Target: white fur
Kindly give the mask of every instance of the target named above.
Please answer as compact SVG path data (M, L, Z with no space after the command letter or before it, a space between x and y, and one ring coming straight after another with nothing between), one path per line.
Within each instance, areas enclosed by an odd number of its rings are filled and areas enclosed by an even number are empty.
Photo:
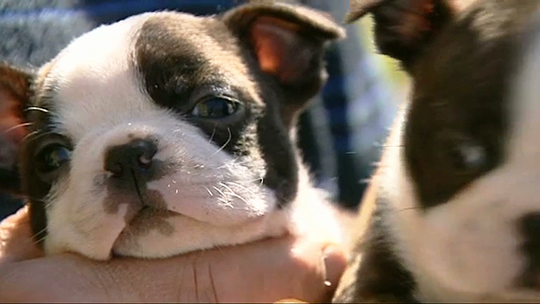
M393 205L390 219L397 250L404 258L408 268L412 270L419 284L418 297L424 301L469 302L500 301L504 302L521 301L539 302L540 296L538 292L515 289L516 279L524 269L525 258L519 248L523 240L517 230L519 217L531 212L538 212L540 208L540 199L538 187L540 180L540 132L539 117L540 109L538 85L540 66L540 42L538 38L526 57L523 67L515 81L514 93L507 99L512 108L510 132L505 161L499 167L478 179L442 205L429 209L423 214L417 209L419 205L412 189L411 180L405 166L403 151L400 147L403 134L399 134L390 140L389 147L385 151L388 162L381 168L384 182L384 191ZM401 114L402 123L406 108Z
M156 105L144 91L133 64L134 41L142 24L151 14L143 14L109 26L103 26L77 39L53 60L45 85L56 86L54 122L57 132L67 135L75 143L69 175L57 183L48 199L48 235L45 241L46 253L76 252L95 259L108 259L112 252L124 255L142 257L164 257L193 250L240 243L293 231L297 233L310 233L322 239L340 241L338 226L330 211L330 207L311 185L307 172L302 167L298 196L290 209L276 212L276 200L273 192L261 184L264 173L251 169L256 160L247 158L234 159L209 140L196 128ZM109 147L129 142L131 136L137 138L153 137L158 139L158 152L154 158L179 165L175 172L159 180L148 183L148 188L161 192L169 210L177 212L176 216L163 219L173 229L167 233L154 228L142 234L134 233L132 227L127 227L125 217L129 217L128 204L120 202L117 214L108 214L103 205L109 193L102 183L110 174L104 170L105 151ZM248 69L244 66L239 66L233 73ZM256 92L256 86L245 90ZM323 230L321 221L326 222Z

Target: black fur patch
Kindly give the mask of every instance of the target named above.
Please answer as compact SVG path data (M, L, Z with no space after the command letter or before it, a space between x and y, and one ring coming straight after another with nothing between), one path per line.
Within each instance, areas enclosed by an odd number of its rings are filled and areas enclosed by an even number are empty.
M385 218L389 212L395 212L384 198L378 197L376 202L377 206L371 219L370 227L365 238L358 243L353 251L355 255L361 255L361 260L360 265L356 271L356 280L351 282L343 291L339 296L333 299L334 303L350 302L351 303L379 303L383 302L392 303L419 303L414 295L417 285L411 272L407 270L398 254L396 252L393 239L387 226L388 220Z
M539 289L540 287L540 275L539 271L540 267L540 263L539 259L540 255L540 212L532 212L522 217L518 223L518 229L524 239L524 242L521 249L526 259L526 261L523 273L518 279L517 286L526 288Z
M497 167L504 161L504 148L509 125L508 116L510 104L508 98L510 83L518 56L519 33L508 29L504 24L511 22L506 18L491 18L490 23L482 24L478 20L487 15L498 15L490 10L490 4L475 9L457 22L443 30L440 35L426 51L421 60L412 68L411 73L414 79L414 89L406 126L404 141L406 162L421 202L421 206L425 208L436 206L447 201L454 195L476 179ZM481 153L483 159L474 169L461 166L460 149L464 147L473 147Z
M181 119L186 119L203 130L218 146L223 146L225 151L235 156L243 156L254 155L252 149L260 149L267 171L264 180L265 185L275 190L281 205L287 204L296 196L298 177L298 166L288 128L283 121L281 102L286 99L281 88L274 79L262 73L252 53L245 44L239 42L221 22L211 19L207 19L199 25L197 37L182 31L182 18L150 18L143 26L136 44L136 61L147 92L157 104L176 111ZM197 96L213 90L225 92L236 97L243 104L245 112L233 121L219 121L211 122L189 117L189 111ZM221 59L224 53L228 56L237 56L245 63L253 81L246 82L242 87L232 87L228 79L235 76L224 73L227 70L220 67L232 64L225 59ZM221 48L217 55L204 39L213 39ZM256 88L261 96L250 96L246 88ZM265 103L261 104L255 101L256 97Z
M221 32L221 39L227 39L233 44L232 37L226 35L225 27L219 27L213 19L207 19L210 25L194 24L202 32L196 33L205 39L183 33L182 20L171 17L165 18L151 18L144 23L135 46L137 66L144 81L146 90L152 99L159 105L174 111L182 118L188 120L198 126L219 146L223 146L224 150L233 153L245 130L250 112L254 104L243 88L232 87L223 74L219 66L212 65L210 59L213 53L205 50L209 43L203 43L210 32ZM216 94L223 94L239 99L245 109L245 113L232 119L210 121L190 116L190 112L197 102L198 98Z

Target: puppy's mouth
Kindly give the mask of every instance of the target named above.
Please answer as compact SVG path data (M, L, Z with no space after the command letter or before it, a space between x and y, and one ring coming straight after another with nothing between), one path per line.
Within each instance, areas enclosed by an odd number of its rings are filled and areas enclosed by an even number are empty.
M135 176L137 176L134 171L135 170L130 170L136 194L141 204L143 210L144 209L151 206L147 204L147 199L143 194L143 190L140 188L142 188L141 183L145 183L143 182L142 182Z
M159 191L147 189L146 182L137 178L135 174L132 174L133 178L133 186L135 194L135 199L139 203L132 203L133 207L129 208L125 217L126 227L132 226L143 219L150 219L154 217L163 217L180 216L181 214L173 211L168 208L167 204Z
M112 249L112 254L115 254L114 249L118 246L137 237L146 235L154 231L162 235L172 235L174 231L174 227L169 223L168 219L185 215L173 211L167 208L167 205L158 191L145 189L136 182L137 187L125 214L124 219L125 225L119 232L114 242Z
M127 232L128 233L133 232L137 232L144 227L148 228L153 227L161 223L161 225L166 225L167 219L168 218L179 216L183 216L182 215L173 211L166 209L157 208L149 206L143 206L133 215L129 221L126 221L126 225L121 233Z

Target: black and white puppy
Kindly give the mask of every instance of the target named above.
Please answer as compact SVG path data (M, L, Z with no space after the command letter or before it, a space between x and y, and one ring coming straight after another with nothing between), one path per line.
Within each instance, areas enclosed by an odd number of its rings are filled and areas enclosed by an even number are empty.
M402 109L384 149L382 160L363 204L357 225L358 240L348 268L338 287L334 302L538 302L540 298L540 117L540 92L538 88L540 68L539 0L482 0L471 3L440 0L352 0L351 21L371 12L374 18L376 43L381 52L399 60L412 79L411 96Z
M323 56L327 43L344 35L344 30L322 13L305 8L280 4L258 3L239 7L220 16L200 17L174 12L147 13L96 29L76 39L55 58L34 73L25 72L6 65L0 65L0 120L3 130L1 184L3 188L27 196L33 231L47 253L75 252L94 259L108 259L112 254L149 258L165 257L189 251L246 242L287 233L308 233L314 236L339 242L341 232L323 193L312 186L307 170L300 162L294 141L296 115L318 91L326 78Z

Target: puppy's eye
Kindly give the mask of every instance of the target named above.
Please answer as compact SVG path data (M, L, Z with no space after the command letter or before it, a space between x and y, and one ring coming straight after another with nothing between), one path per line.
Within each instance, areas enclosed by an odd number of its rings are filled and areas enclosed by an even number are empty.
M218 119L227 117L233 115L238 109L240 104L238 101L224 97L211 97L198 102L195 106L191 112L191 115L196 117L210 119Z
M63 145L56 143L44 147L40 150L36 157L36 162L38 171L43 174L51 173L55 171L61 167L64 163L68 162L71 156L71 151Z
M449 152L449 159L452 165L456 172L465 174L477 172L485 168L486 162L486 154L484 148L481 146L471 142L465 141L457 144L450 148Z

